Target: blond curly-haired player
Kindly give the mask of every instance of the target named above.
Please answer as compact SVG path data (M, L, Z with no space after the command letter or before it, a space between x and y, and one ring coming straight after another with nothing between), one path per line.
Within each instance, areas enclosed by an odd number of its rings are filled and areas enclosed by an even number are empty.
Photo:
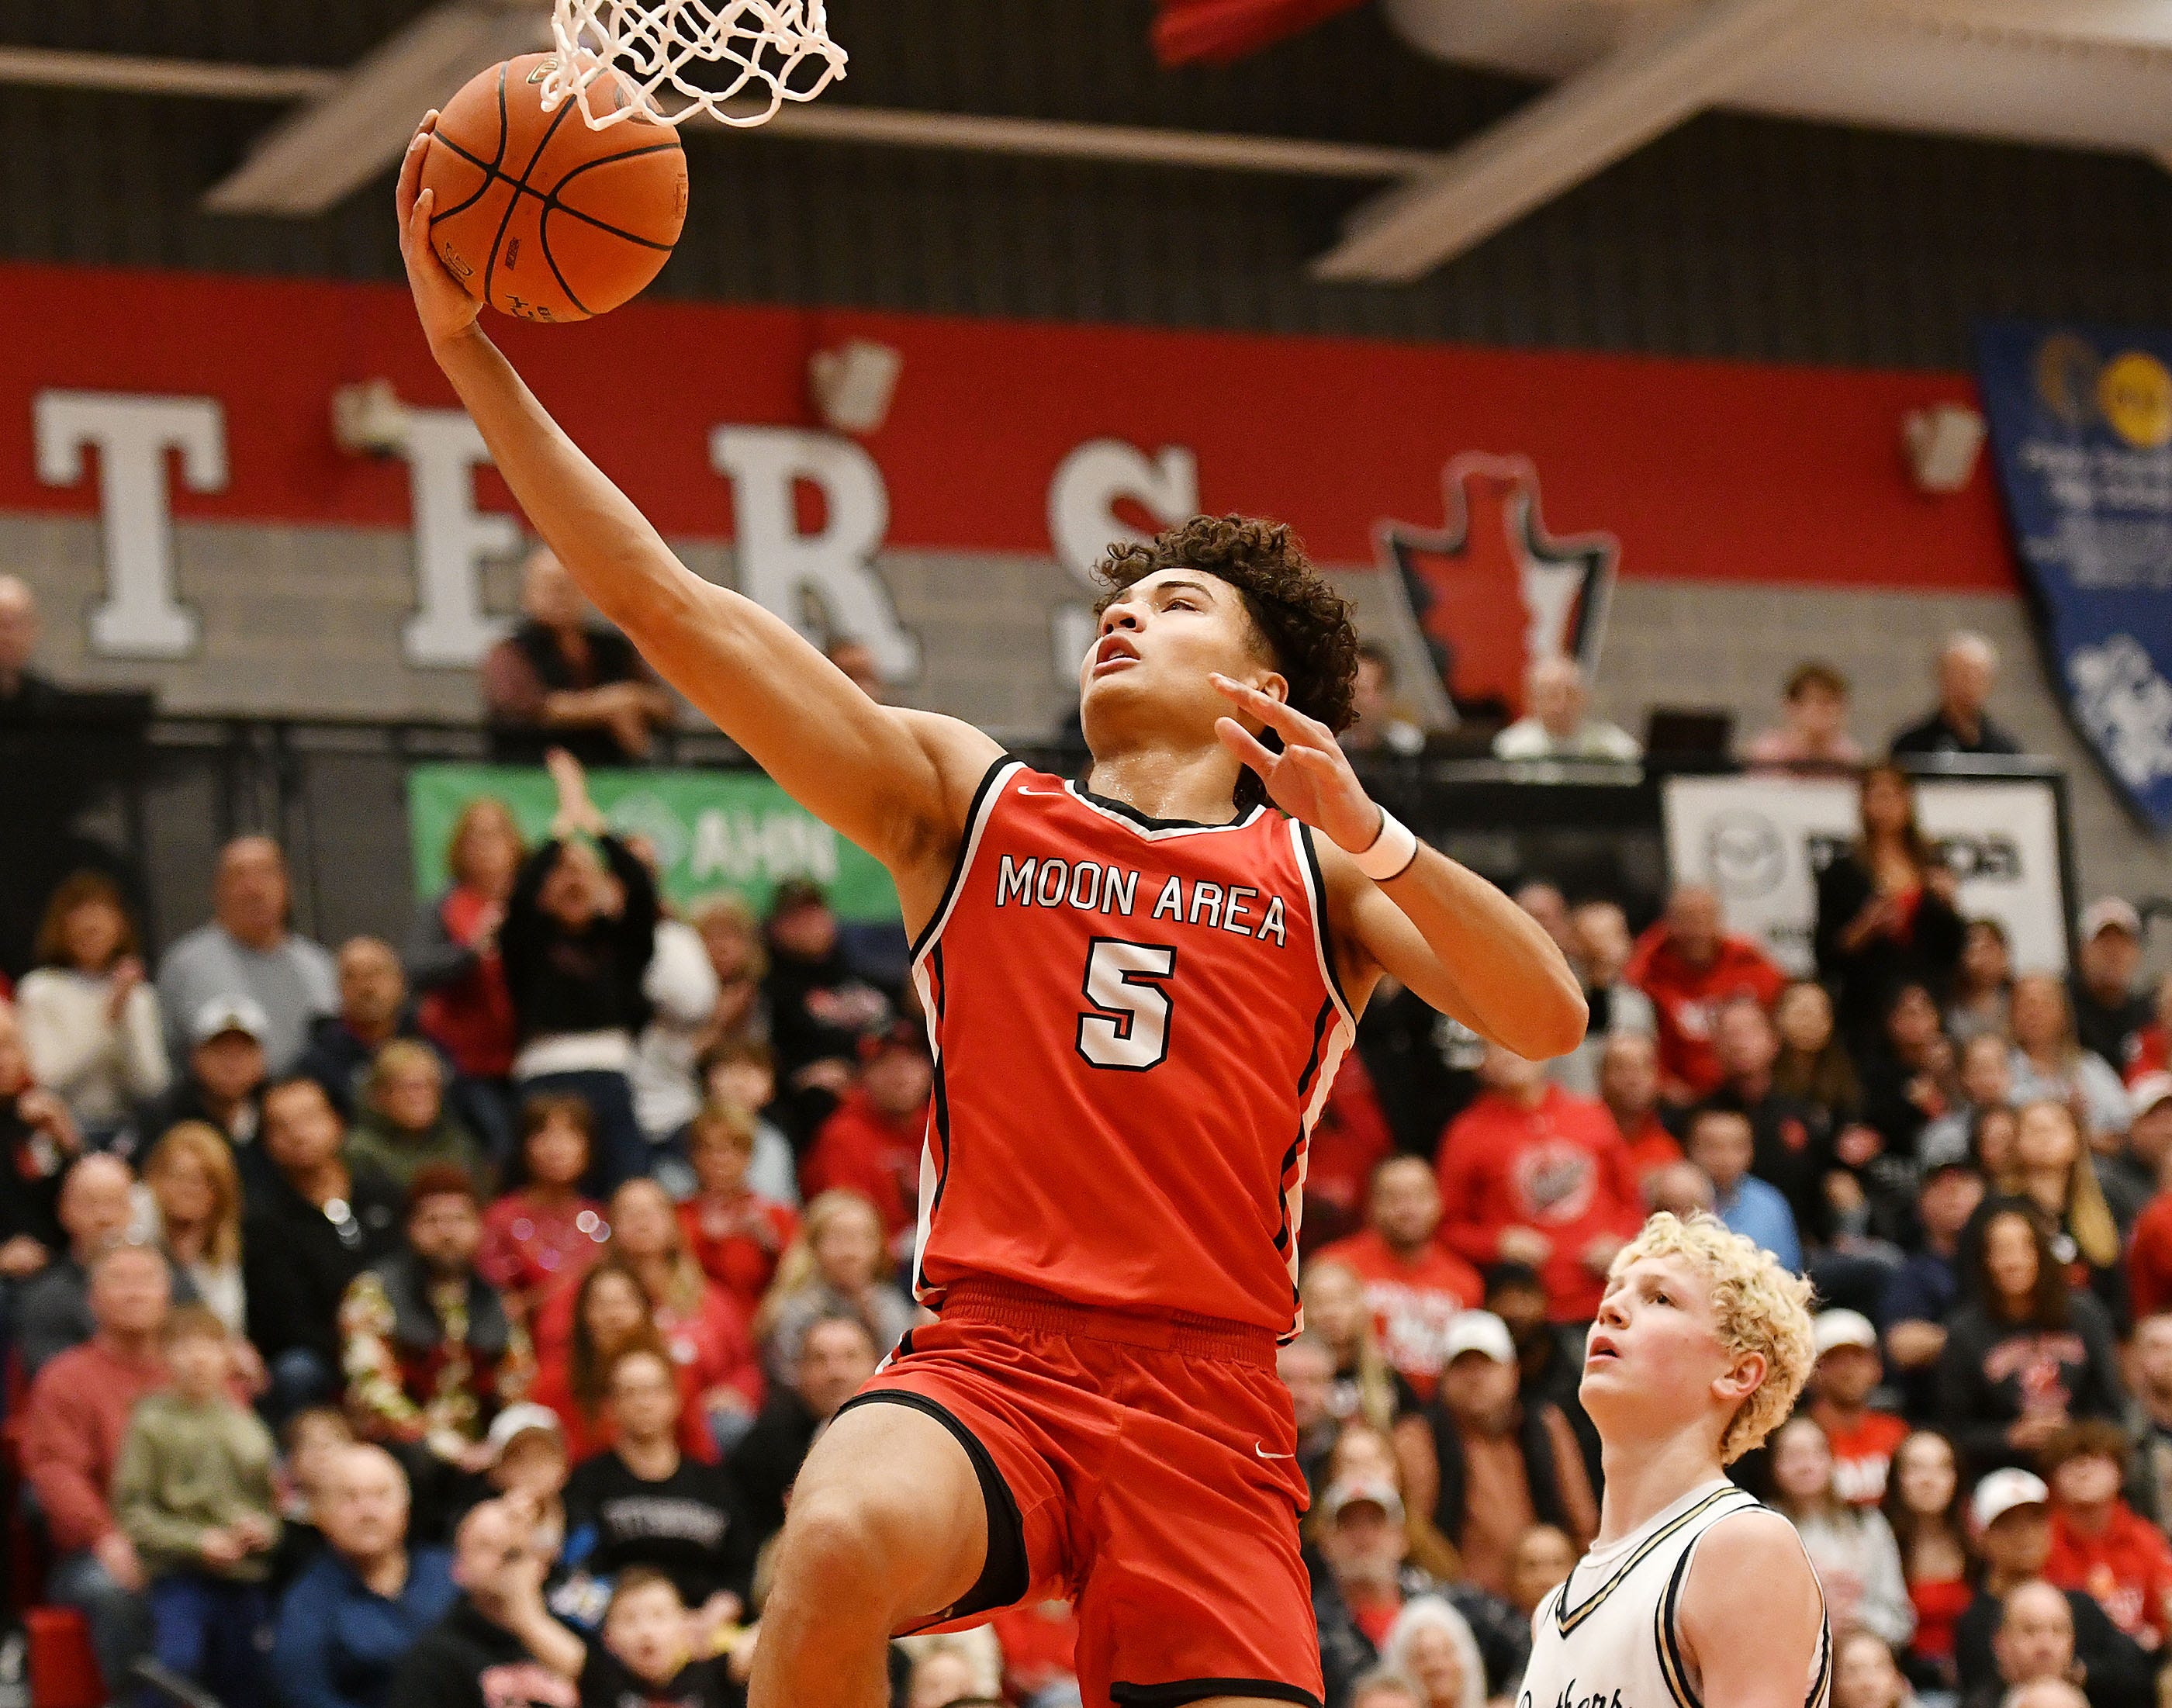
M1831 1638L1818 1581L1792 1525L1728 1480L1723 1469L1761 1442L1788 1416L1814 1362L1809 1284L1704 1212L1682 1219L1662 1211L1616 1257L1589 1340L1580 1397L1601 1438L1605 1481L1599 1533L1591 1550L1534 1614L1534 1649L1519 1700L1527 1708L1826 1708L1831 1675Z

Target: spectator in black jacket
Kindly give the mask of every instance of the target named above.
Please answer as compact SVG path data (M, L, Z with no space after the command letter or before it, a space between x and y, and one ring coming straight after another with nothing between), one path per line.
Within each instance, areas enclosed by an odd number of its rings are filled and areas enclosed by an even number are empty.
M1924 720L1896 732L1890 744L1895 755L2015 755L2024 751L2019 741L1989 717L1987 709L1999 663L1997 650L1987 638L1973 631L1957 631L1947 637L1937 660L1938 705Z
M361 1104L366 1077L379 1049L396 1038L419 1039L422 1035L409 1005L406 978L398 956L390 945L375 937L354 937L341 946L336 957L340 995L340 1011L316 1020L310 1041L293 1070L315 1080L325 1088L343 1120L352 1121Z
M2083 910L2079 924L2077 973L2069 980L2069 998L2079 1043L2123 1073L2128 1071L2137 1036L2152 1023L2153 1006L2149 996L2136 988L2142 959L2142 922L2138 910L2124 899L2105 896Z
M456 1534L451 1576L460 1593L443 1620L413 1646L393 1679L385 1708L574 1708L578 1697L573 1684L586 1659L586 1645L550 1614L541 1591L548 1564L536 1544L533 1516L511 1499L486 1501L469 1511Z
M60 1251L66 1240L56 1214L61 1178L70 1160L82 1149L82 1140L65 1101L34 1081L13 1006L0 999L0 1177L8 1184L0 1196L0 1317L3 1317L8 1282L30 1277Z
M564 751L554 749L549 760L559 799L552 836L523 862L498 932L499 951L516 1018L519 1046L513 1075L521 1098L549 1094L581 1096L595 1116L598 1136L587 1195L604 1197L626 1179L647 1172L649 1152L636 1116L626 1070L649 1009L642 986L653 949L659 900L648 870L610 830L590 798L581 767ZM594 842L568 841L578 832Z
M804 1330L789 1384L772 1383L766 1400L752 1426L734 1452L731 1463L743 1496L754 1544L757 1547L783 1526L785 1500L818 1431L874 1372L879 1356L874 1331L858 1315L838 1310L815 1318Z
M1964 1303L1950 1319L1938 1368L1938 1417L1976 1472L2027 1463L2061 1426L2083 1417L2119 1419L2125 1406L2111 1324L2102 1306L2087 1292L2073 1288L2055 1256L2040 1215L2026 1200L2001 1197L1986 1205L1963 1243Z
M2012 1614L2012 1597L2040 1589L2051 1544L2046 1485L2032 1473L2008 1468L1991 1473L1978 1485L1971 1501L1970 1513L1984 1563L1976 1593L1955 1628L1955 1657L1965 1701L1997 1704L2004 1673L2020 1657L2012 1635L2002 1639L2001 1628ZM2091 1708L2145 1708L2151 1699L2148 1664L2142 1651L2115 1626L2098 1603L2083 1591L2054 1592L2066 1601L2069 1619L2063 1637L2067 1654L2081 1673ZM2048 1641L2058 1636L2056 1613L2024 1605L2032 1634Z
M1577 1435L1591 1486L1596 1490L1601 1483L1600 1445L1596 1429L1583 1410L1580 1397L1583 1335L1574 1326L1553 1324L1543 1279L1536 1270L1521 1263L1504 1262L1491 1265L1486 1272L1486 1308L1502 1319L1515 1346L1519 1370L1519 1398L1527 1409L1549 1405L1561 1410Z
M858 1060L858 1040L887 1026L896 1012L892 996L857 967L841 937L838 921L820 887L809 879L794 878L777 886L766 928L770 964L762 986L771 1014L771 1039L788 1105L810 1089L838 1096L848 1086ZM826 1108L788 1110L794 1135L810 1133Z
M244 1270L250 1339L263 1356L272 1383L269 1407L276 1418L332 1398L339 1393L340 1347L336 1318L345 1290L362 1270L399 1248L402 1202L397 1187L367 1165L351 1168L342 1154L343 1129L320 1085L298 1077L279 1082L266 1093L263 1147L269 1168L261 1187L252 1188L244 1232Z
M1433 1521L1462 1555L1464 1576L1497 1597L1508 1593L1514 1545L1533 1523L1551 1524L1571 1534L1579 1551L1589 1544L1599 1526L1597 1501L1574 1431L1558 1408L1543 1400L1528 1403L1519 1398L1519 1366L1510 1333L1501 1319L1487 1311L1465 1311L1449 1327L1441 1380L1422 1416L1431 1438L1438 1480Z
M95 1153L76 1159L62 1179L57 1198L57 1217L66 1243L21 1286L12 1307L15 1348L26 1382L54 1356L90 1339L96 1329L89 1305L89 1270L99 1256L121 1240L131 1218L132 1174L126 1163L109 1154Z
M569 749L587 765L626 765L646 760L654 731L671 722L675 706L623 633L595 620L594 610L553 553L539 546L524 567L522 597L523 620L487 655L480 673L495 756L507 763L534 763L549 746Z
M1834 989L1837 1028L1858 1057L1877 1047L1879 1023L1894 993L1903 983L1922 983L1941 1004L1952 990L1965 936L1965 926L1954 905L1957 882L1918 823L1912 784L1905 773L1888 765L1865 771L1859 791L1860 836L1848 853L1832 861L1819 878L1814 945L1820 976Z

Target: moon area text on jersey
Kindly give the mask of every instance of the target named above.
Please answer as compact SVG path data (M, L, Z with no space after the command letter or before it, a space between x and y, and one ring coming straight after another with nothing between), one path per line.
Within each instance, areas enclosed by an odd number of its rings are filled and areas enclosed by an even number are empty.
M1139 871L1090 861L1028 858L1021 862L1005 854L996 878L995 906L1058 907L1120 917L1133 917L1141 895ZM1153 896L1148 917L1221 930L1286 947L1286 903L1279 894L1265 896L1258 889L1170 875L1156 892L1149 884L1147 892Z

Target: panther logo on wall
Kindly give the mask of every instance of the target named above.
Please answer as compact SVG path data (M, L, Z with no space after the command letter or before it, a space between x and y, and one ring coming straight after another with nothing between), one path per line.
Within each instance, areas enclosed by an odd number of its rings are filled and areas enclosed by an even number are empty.
M1544 529L1536 470L1527 458L1470 452L1454 458L1444 471L1447 524L1438 532L1389 521L1376 529L1383 568L1398 575L1429 653L1452 700L1461 711L1521 716L1527 669L1540 658L1573 657L1591 676L1598 660L1620 550L1611 534L1593 534L1554 538Z

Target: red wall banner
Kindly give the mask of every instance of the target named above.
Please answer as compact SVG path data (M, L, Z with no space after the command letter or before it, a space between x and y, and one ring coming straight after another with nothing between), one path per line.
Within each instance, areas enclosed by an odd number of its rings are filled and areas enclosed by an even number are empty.
M488 317L488 328L563 423L669 534L719 537L731 533L730 485L708 462L708 431L720 422L814 427L804 382L809 353L858 336L902 352L904 371L887 424L865 441L889 491L890 546L1047 554L1049 482L1059 463L1085 440L1105 438L1194 453L1203 506L1286 517L1326 562L1370 562L1379 524L1440 525L1443 469L1460 452L1523 455L1544 479L1546 525L1558 534L1600 529L1618 538L1625 577L2008 593L2015 586L2009 545L1987 475L1951 498L1918 493L1900 450L1902 415L1937 401L1974 401L1969 377L1392 343L653 302L581 325L546 329ZM11 346L0 371L0 510L92 514L99 506L94 475L64 487L40 483L33 450L33 401L55 389L216 398L223 410L228 479L222 491L171 493L177 516L406 528L411 507L405 465L345 454L332 441L329 402L336 387L383 376L411 404L450 406L400 287L126 271L0 266L0 313ZM483 502L507 502L487 477Z

